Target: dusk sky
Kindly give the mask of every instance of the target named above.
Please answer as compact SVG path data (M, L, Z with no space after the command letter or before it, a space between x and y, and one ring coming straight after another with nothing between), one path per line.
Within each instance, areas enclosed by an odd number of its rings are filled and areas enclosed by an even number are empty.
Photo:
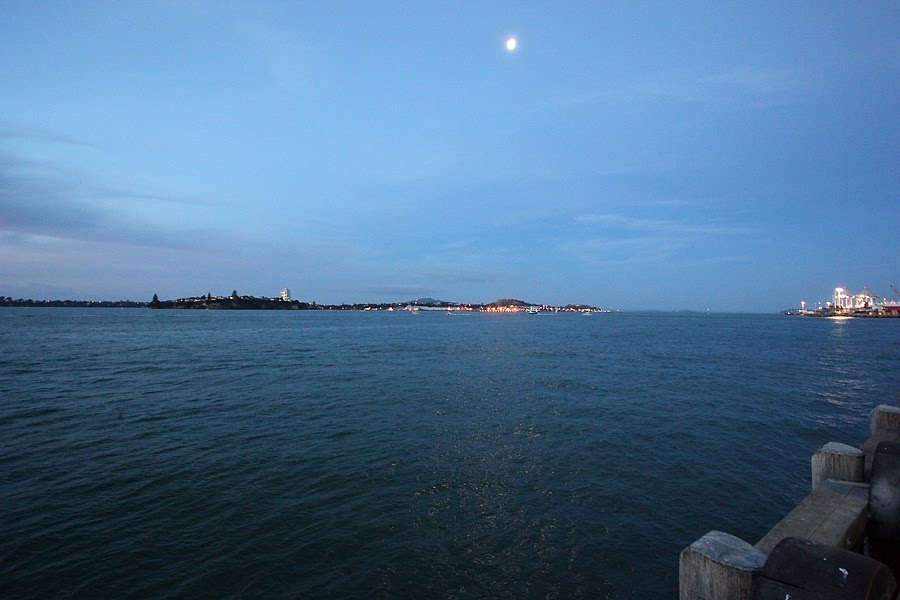
M773 311L825 299L838 284L891 297L900 275L900 2L892 1L804 2L330 2L74 2L4 0L0 5L0 295L33 298L137 300L232 292L272 297L288 286L296 299L321 303L401 301L424 297L482 303L505 297L556 304L587 303L606 308ZM513 35L519 44L511 53L504 43Z

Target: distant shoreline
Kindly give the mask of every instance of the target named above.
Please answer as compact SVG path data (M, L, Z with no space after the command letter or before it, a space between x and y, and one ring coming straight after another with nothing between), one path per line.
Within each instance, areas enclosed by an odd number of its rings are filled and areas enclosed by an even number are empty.
M465 311L499 313L530 312L557 312L608 313L614 311L584 304L573 304L558 306L527 302L515 299L503 299L484 304L474 303L459 303L428 299L415 300L404 302L383 303L321 304L275 298L233 295L227 296L215 296L209 295L160 301L155 295L151 302L124 300L113 301L103 300L49 300L17 299L0 295L0 307L104 308L139 308L189 310L318 310L397 311L446 311L450 312Z
M51 300L15 299L7 297L0 297L0 307L40 307L83 308L148 308L149 302L139 302L127 300L111 301L107 301Z

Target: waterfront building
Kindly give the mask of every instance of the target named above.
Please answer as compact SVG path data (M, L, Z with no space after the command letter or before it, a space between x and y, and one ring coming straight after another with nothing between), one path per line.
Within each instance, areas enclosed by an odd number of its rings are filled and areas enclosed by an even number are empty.
M877 299L868 288L864 288L862 292L855 294L850 293L846 288L838 287L834 290L832 306L838 311L847 311L863 309L875 309L879 303Z
M291 293L289 289L287 288L283 288L280 293L280 299L283 301L290 301L291 299Z

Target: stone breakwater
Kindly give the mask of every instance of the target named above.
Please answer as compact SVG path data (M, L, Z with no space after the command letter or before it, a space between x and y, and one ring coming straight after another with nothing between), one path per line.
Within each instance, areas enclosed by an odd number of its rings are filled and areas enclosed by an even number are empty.
M881 404L871 413L869 438L860 448L832 441L817 451L811 459L812 491L802 502L779 522L755 545L724 532L711 531L681 551L679 565L679 600L762 600L772 598L880 598L891 600L897 598L900 575L900 449L900 408Z

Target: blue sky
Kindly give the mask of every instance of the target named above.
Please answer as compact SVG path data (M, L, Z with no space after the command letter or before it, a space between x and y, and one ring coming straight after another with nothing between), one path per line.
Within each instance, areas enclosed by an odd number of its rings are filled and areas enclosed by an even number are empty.
M612 308L771 311L826 298L837 284L889 295L900 282L900 35L900 6L897 2L733 3L669 2L39 2L8 0L0 4L0 295L40 298L150 299L232 291L269 296L288 286L295 298L323 303L406 300L424 296L477 303L507 296L548 303L582 302ZM512 34L520 43L513 54L503 44Z

